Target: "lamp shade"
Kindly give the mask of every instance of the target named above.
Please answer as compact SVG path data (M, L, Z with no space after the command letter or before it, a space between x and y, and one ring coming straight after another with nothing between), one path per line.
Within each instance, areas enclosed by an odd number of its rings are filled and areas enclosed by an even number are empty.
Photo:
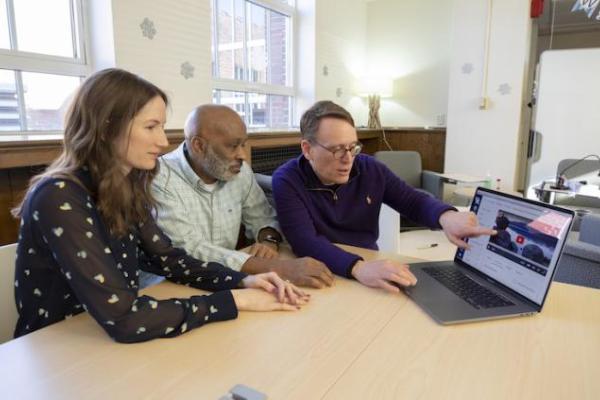
M377 95L381 97L392 97L393 93L393 80L386 78L365 77L358 80L355 85L355 92L358 96L365 97L371 95Z

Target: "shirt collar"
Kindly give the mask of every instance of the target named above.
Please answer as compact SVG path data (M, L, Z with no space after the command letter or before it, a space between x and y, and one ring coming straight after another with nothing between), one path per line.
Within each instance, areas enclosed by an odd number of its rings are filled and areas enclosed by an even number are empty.
M172 157L175 161L184 178L189 185L195 188L203 188L206 184L196 173L191 166L188 157L189 157L188 152L185 141L184 140L172 154ZM222 186L226 182L216 181L217 188Z

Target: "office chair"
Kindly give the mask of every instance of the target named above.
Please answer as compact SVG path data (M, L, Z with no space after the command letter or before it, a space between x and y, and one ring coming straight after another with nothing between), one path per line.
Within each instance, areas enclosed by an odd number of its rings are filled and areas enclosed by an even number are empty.
M258 184L264 192L269 204L273 207L275 206L273 197L272 184L272 176L259 173L254 173L255 178Z
M15 302L14 292L15 272L15 263L17 243L0 246L0 279L1 287L0 292L1 296L0 301L0 331L0 344L12 339L14 331L18 318L18 314Z
M554 280L577 285L598 288L600 288L600 237L597 232L600 232L600 215L594 214L588 214L583 217L580 226L580 232L570 232L569 236L558 265Z
M435 172L422 169L422 162L420 154L415 151L379 151L374 154L376 159L384 164L395 174L401 179L416 189L438 199L442 199L443 195L443 183L440 176ZM400 222L400 230L405 231L425 228L401 215Z
M415 151L379 151L374 154L376 159L384 164L401 179L418 190L423 191L436 198L441 199L443 194L442 180L436 172L422 169L422 162L420 154Z

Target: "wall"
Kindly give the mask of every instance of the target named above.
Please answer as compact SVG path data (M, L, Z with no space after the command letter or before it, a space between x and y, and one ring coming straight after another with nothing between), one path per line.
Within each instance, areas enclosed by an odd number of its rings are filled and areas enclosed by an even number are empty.
M365 49L367 38L367 3L363 0L349 0L342 2L316 0L316 40L315 47L316 67L315 76L316 90L315 94L316 100L328 99L336 102L349 110L353 115L357 125L366 125L367 119L367 107L354 95L353 88L355 80L364 71Z
M451 52L446 151L446 171L480 175L490 174L501 179L503 188L513 189L517 175L523 143L523 133L528 125L528 116L525 111L528 98L526 94L526 78L530 51L531 23L529 16L529 2L521 0L505 0L493 2L489 56L488 92L490 104L487 110L479 110L482 93L484 50L488 1L474 0L456 0L453 15L452 45Z
M165 0L152 1L134 0L122 1L112 0L114 35L114 62L117 67L128 69L143 76L167 91L172 101L168 124L168 128L182 128L185 117L191 108L198 104L211 101L210 0L197 1L191 0L178 1L176 6ZM366 4L364 0L349 0L340 8L340 3L330 1L298 0L298 13L296 22L297 46L299 54L295 63L295 76L297 80L298 102L296 113L296 124L300 114L316 100L331 99L356 112L358 124L366 124L367 107L352 94L352 83L365 58L366 24ZM152 39L143 35L141 25L146 17L151 21L156 32ZM181 74L181 66L186 61L194 67L194 76L186 80ZM111 27L105 22L96 31ZM99 58L110 60L112 56L104 54ZM328 75L323 75L323 69L327 65ZM105 62L102 67L110 66Z
M394 80L394 96L389 99L383 99L380 111L381 122L385 126L445 126L448 100L448 87L450 56L450 38L454 0L378 0L368 2L366 65L366 73L371 76L385 76Z
M355 118L357 125L367 125L368 108L366 99L356 96L355 83L363 76L384 76L394 80L394 96L381 102L380 116L383 126L445 126L446 120L449 59L449 40L451 24L451 12L454 0L406 0L401 2L393 0L353 0L344 2L342 7L339 2L327 1L300 0L298 4L300 11L301 41L314 39L314 62L308 53L302 53L298 72L300 81L314 85L314 92L301 90L299 102L299 113L314 100L330 99L347 108ZM305 32L310 20L310 6L314 7L314 31ZM307 79L306 74L314 80Z
M177 2L176 6L165 0L149 2L138 0L119 1L113 0L114 56L116 66L138 73L167 91L172 101L168 128L182 128L185 116L194 105L211 101L210 4L208 0L199 1L187 0ZM316 100L331 99L356 112L358 125L366 124L367 109L365 105L352 94L352 84L365 59L366 23L366 4L364 0L349 0L340 8L340 3L329 1L299 0L296 31L299 54L295 64L298 94L297 123L300 114ZM152 39L144 36L140 26L146 17L153 23L156 33ZM180 74L181 64L187 61L194 67L194 77L186 79ZM328 75L323 75L323 69L327 65Z
M91 72L115 66L114 32L113 19L112 0L97 0L95 1L87 2L86 13L87 38L90 45L86 49L87 55L91 61Z
M298 95L296 118L316 100L331 99L348 108L354 115L358 125L367 125L367 100L356 96L354 90L355 82L362 76L370 73L390 75L394 79L395 97L382 100L381 119L385 126L426 126L445 125L448 79L450 18L453 0L408 0L400 2L392 0L349 0L342 3L333 1L299 0L296 27L298 56L295 65ZM106 8L112 8L112 19L92 20L93 37L114 37L114 45L95 46L95 67L117 66L140 74L168 92L172 102L167 127L182 128L185 117L190 109L197 104L211 101L210 0L181 0L175 5L167 0L144 1L140 0L100 0L93 11L97 15L106 15ZM193 77L186 79L181 73L182 64L186 61L193 67ZM141 25L147 17L149 22L145 36Z
M211 92L210 83L211 73L210 34L211 6L209 0L179 0L175 3L165 0L146 1L142 0L112 1L114 33L114 46L116 66L139 74L165 90L171 99L167 128L182 128L187 114L195 105L211 102ZM193 76L185 77L181 67L185 63L191 67ZM141 25L147 17L146 37Z
M316 45L316 29L315 0L296 0L296 6L297 10L295 31L296 37L296 54L294 68L294 76L296 84L296 93L295 122L297 125L303 111L308 108L315 102L316 96L316 59L314 50Z
M358 126L367 124L367 106L353 93L353 84L364 68L367 16L366 0L350 0L342 3L331 1L297 0L297 45L298 51L296 61L297 97L296 122L298 122L303 111L319 100L331 100L347 108L353 115Z
M540 62L538 81L538 100L534 127L539 134L530 173L530 184L539 184L542 180L554 178L559 161L568 158L577 159L589 154L597 154L600 147L600 136L597 131L600 124L600 114L597 110L600 99L600 76L597 72L600 65L600 48L566 49L543 52Z

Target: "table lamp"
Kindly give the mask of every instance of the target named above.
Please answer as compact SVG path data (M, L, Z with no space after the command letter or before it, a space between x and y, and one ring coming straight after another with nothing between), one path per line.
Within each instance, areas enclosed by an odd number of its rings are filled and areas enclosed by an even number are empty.
M393 91L393 83L391 79L383 78L378 78L364 77L359 80L356 85L356 92L359 96L368 98L369 114L367 128L380 129L382 127L379 115L380 101L381 97L392 97Z

